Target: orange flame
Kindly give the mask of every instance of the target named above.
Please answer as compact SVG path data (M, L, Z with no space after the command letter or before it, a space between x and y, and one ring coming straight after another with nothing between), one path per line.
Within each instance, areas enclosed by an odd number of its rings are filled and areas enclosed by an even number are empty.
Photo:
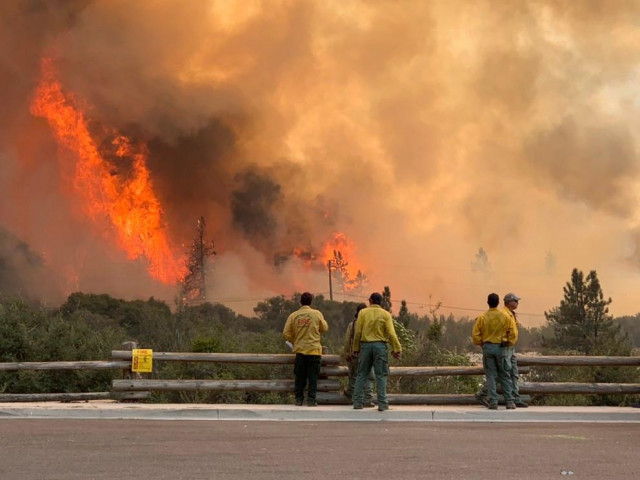
M51 61L45 58L42 63L42 78L31 106L31 113L47 119L57 138L58 144L77 154L73 184L76 190L85 200L83 207L87 215L94 221L105 215L115 228L119 245L131 259L144 257L149 262L148 271L152 277L166 283L175 283L185 272L185 261L177 259L170 247L162 220L163 212L160 204L154 193L146 161L148 153L145 146L135 148L127 137L121 136L112 141L117 159L131 162L131 170L126 176L118 171L118 166L107 161L98 149L98 143L91 135L85 115L76 108L77 100L71 95L65 95L60 83L56 81Z
M335 252L339 252L346 264L345 269L351 279L356 278L358 272L364 272L357 261L356 250L354 243L349 241L344 233L340 232L335 232L332 239L331 239L326 242L322 251L322 256L325 266L330 261L335 262Z

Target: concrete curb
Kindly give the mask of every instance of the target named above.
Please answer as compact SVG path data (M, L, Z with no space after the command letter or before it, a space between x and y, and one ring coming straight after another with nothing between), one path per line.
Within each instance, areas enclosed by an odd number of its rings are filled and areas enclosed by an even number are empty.
M628 407L532 407L525 409L491 411L481 406L392 406L389 411L379 412L375 409L354 410L349 406L296 407L291 405L213 405L191 404L132 404L102 401L77 403L64 403L52 402L33 404L0 404L0 419L45 419L49 418L64 419L124 419L147 420L195 420L250 421L361 422L391 421L396 422L467 422L532 423L539 422L616 423L640 423L640 410Z

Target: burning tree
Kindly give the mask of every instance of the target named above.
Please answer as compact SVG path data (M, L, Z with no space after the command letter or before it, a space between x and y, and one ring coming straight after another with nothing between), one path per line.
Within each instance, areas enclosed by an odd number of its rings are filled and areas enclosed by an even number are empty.
M205 243L205 222L204 217L200 217L197 226L197 232L192 242L187 263L187 272L181 281L181 287L180 298L183 303L199 303L206 300L206 284L205 280L206 274L206 258L212 255L216 255L213 241Z
M339 290L344 294L348 290L358 294L368 283L367 277L359 269L354 279L353 277L352 279L347 268L349 264L340 250L334 249L333 252L333 259L329 261L329 266L332 278L335 282Z

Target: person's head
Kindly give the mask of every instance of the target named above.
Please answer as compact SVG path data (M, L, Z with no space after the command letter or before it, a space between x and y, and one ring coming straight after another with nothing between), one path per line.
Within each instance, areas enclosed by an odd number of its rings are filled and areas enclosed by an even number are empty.
M492 293L488 295L487 302L490 308L495 308L499 305L500 299L499 300L499 295L495 293Z
M369 302L370 304L381 305L382 301L382 297L383 298L381 294L377 292L375 292L371 294L369 298Z
M368 306L364 303L359 303L356 308L355 314L355 318L357 318L359 313L362 309L366 308Z
M310 292L303 292L301 296L300 301L301 305L306 306L310 306L312 302L314 297L313 296Z
M511 293L507 293L504 297L504 305L508 308L513 311L513 310L517 309L519 302L521 298L516 295L517 294Z

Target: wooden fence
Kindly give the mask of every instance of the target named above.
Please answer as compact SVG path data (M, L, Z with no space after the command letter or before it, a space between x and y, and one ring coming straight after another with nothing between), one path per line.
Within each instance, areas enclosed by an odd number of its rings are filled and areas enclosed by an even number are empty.
M28 394L0 394L0 402L57 400L61 401L86 400L110 398L124 400L145 398L153 391L222 391L293 392L294 379L244 379L236 380L150 379L130 374L132 352L128 350L112 351L110 361L0 363L0 371L41 370L79 370L100 369L123 370L123 378L112 380L112 392ZM295 356L290 354L204 353L187 353L153 352L153 362L196 362L273 365L293 365ZM598 383L523 382L520 388L521 394L640 394L640 384ZM528 356L518 355L519 370L523 374L529 373L531 367L567 366L584 367L588 366L609 367L640 367L640 357L548 356ZM348 368L340 364L340 357L336 355L322 355L321 377L318 383L318 402L324 404L347 404L348 400L340 392L342 385L340 378L348 376ZM407 366L403 367L390 367L390 377L419 377L484 375L483 367L479 366ZM399 405L462 404L475 404L476 400L472 394L388 394L390 403Z

